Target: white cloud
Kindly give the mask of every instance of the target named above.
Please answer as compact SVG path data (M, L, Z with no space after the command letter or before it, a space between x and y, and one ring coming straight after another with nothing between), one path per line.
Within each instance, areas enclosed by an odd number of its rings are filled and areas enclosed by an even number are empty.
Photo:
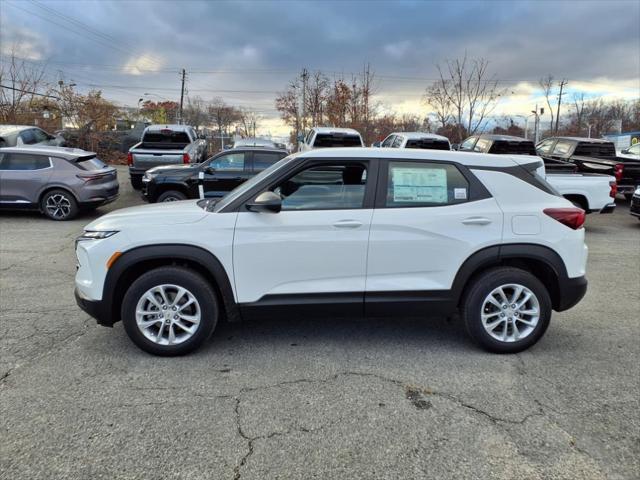
M157 72L161 69L164 63L164 60L150 54L144 54L139 56L130 58L123 68L123 72L128 74L137 76Z
M411 47L411 42L407 40L404 41L387 44L383 47L384 52L388 55L395 59L399 59L403 57L407 54Z
M41 35L28 29L9 25L4 22L0 29L0 54L8 56L14 55L20 58L36 61L42 60L48 53L48 47Z

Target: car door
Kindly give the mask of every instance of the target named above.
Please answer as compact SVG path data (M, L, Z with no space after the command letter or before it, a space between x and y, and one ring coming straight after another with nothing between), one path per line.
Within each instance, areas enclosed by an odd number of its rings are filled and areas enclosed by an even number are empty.
M368 252L365 306L366 314L394 314L394 302L404 305L403 313L409 314L412 306L418 309L413 313L426 314L425 303L433 298L447 298L447 293L452 287L455 276L463 262L473 253L487 246L501 244L503 215L497 203L478 180L466 168L453 163L430 161L393 160L381 162L376 205L372 219Z
M39 194L45 187L53 171L52 165L48 156L25 153L3 153L0 162L1 181L0 188L0 201L6 205L18 205L37 204Z
M230 150L213 158L202 171L202 179L204 190L204 197L220 197L232 190L237 186L244 182L250 175L250 158L251 152Z
M376 173L374 165L367 161L313 160L301 165L292 173L265 188L279 194L282 199L282 210L278 213L254 213L241 207L236 222L233 250L234 272L238 302L257 305L318 304L337 307L345 315L362 313L368 237L371 222Z

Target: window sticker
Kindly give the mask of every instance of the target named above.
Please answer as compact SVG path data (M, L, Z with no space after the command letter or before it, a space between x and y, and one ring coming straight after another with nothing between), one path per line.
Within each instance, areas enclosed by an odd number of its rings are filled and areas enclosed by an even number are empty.
M466 200L467 198L467 189L465 188L455 188L454 191L454 199L459 200Z
M416 168L392 167L393 201L398 202L429 203L447 203L447 174L445 169L437 168Z

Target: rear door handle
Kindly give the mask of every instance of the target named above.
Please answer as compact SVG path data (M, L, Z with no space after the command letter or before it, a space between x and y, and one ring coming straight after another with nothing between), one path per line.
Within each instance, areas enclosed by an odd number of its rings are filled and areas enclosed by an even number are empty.
M463 220L462 221L463 224L468 225L486 225L491 223L491 220L487 218L483 217L470 217Z
M362 222L360 222L356 220L342 220L337 222L336 222L332 225L337 228L358 228L362 226Z

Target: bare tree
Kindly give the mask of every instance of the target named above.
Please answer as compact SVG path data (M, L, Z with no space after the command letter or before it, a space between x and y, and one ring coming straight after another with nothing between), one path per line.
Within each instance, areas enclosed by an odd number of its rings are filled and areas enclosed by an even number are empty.
M241 117L240 111L235 107L228 105L220 98L216 98L211 101L208 107L208 113L212 122L217 128L220 139L220 148L222 148L222 139L229 134L231 127L239 122Z
M301 133L302 123L302 115L300 109L302 94L302 90L298 76L296 79L289 83L287 89L283 92L277 95L275 102L276 109L278 110L283 121L293 129L294 140Z
M256 133L260 122L262 117L255 112L249 109L241 108L239 122L240 132L243 137L256 137Z
M539 84L543 92L547 106L550 118L550 122L549 131L552 132L554 128L554 112L551 100L552 94L553 85L554 77L550 74L543 78L539 79Z
M574 93L573 100L575 111L576 126L577 134L580 135L584 120L585 101L585 97L584 93Z
M326 114L329 125L336 127L343 127L347 125L350 101L352 92L349 86L341 78L334 81L331 91L327 97L326 102Z
M21 112L30 112L33 99L46 95L40 91L44 86L45 67L32 64L27 62L17 56L16 51L17 46L15 44L10 50L7 62L0 62L0 84L5 87L0 87L0 121L10 123L19 123L18 119Z
M445 66L437 65L440 79L435 83L447 98L450 103L456 124L462 126L470 136L483 129L487 118L497 105L501 92L498 87L498 83L494 76L489 76L488 68L489 62L485 59L468 59L466 53L461 59L447 60Z
M190 95L187 99L186 106L183 113L183 120L185 124L195 127L197 129L207 123L209 119L208 111L204 101L201 97L197 96L192 97Z
M310 116L311 126L319 126L324 124L324 113L326 102L328 96L329 80L321 71L315 71L306 83L306 96L305 94L306 107L305 111L307 116Z
M426 90L422 101L428 106L432 108L435 116L440 127L444 127L449 123L452 118L452 110L453 106L447 93L447 90L442 88L438 82L436 82L429 86Z

